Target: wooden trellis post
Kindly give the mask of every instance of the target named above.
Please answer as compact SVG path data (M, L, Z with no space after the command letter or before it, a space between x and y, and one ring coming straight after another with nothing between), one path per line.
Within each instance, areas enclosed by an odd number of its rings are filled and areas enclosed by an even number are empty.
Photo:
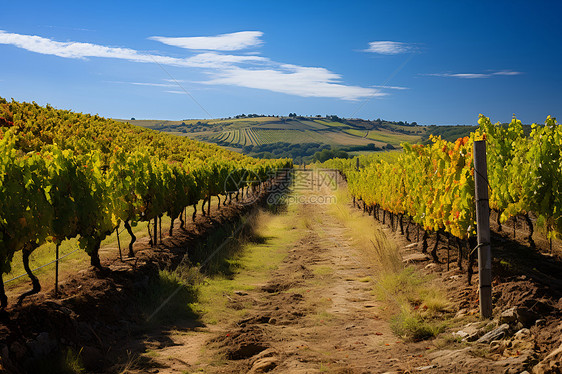
M479 303L481 316L485 318L492 318L492 291L491 286L492 276L491 272L492 262L490 239L489 208L486 151L486 144L484 139L480 141L475 141L473 146L474 156L474 171L475 187L476 209L477 227L479 278Z

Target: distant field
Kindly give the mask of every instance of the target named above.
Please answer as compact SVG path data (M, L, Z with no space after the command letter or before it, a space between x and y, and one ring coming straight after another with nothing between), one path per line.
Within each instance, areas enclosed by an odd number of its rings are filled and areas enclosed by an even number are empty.
M347 129L342 131L344 132L351 135L356 136L363 137L361 138L366 137L369 131L363 130Z
M407 124L402 122L372 121L357 119L342 119L335 116L323 117L250 117L215 119L197 119L177 121L147 120L121 120L136 125L208 142L215 143L233 150L248 152L255 146L255 153L266 152L276 156L283 155L289 157L310 157L311 150L327 148L336 148L353 152L371 152L392 146L397 147L403 142L416 143L427 137L427 127Z
M414 143L420 141L420 136L412 135L408 135L399 133L395 133L383 131L370 131L367 136L367 139L375 140L381 142L389 143L396 146L403 142L407 142Z
M241 146L254 145L259 145L263 144L263 142L258 135L257 131L252 128L241 128L232 130L224 131L217 134L213 134L209 139L212 140Z
M338 128L345 127L343 128L350 127L340 122L327 121L325 120L314 120L314 122L315 122L322 125L330 127L334 127Z
M297 143L325 143L325 139L323 135L317 132L312 131L308 130L300 130L286 129L281 131L277 130L270 130L266 129L264 130L258 130L259 137L262 139L263 143L274 143L278 142Z

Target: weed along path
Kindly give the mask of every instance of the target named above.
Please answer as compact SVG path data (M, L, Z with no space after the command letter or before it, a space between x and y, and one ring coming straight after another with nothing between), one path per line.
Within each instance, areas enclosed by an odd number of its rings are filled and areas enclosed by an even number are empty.
M406 343L392 332L385 310L388 306L377 298L374 291L378 273L401 262L396 247L387 241L371 217L362 217L352 211L344 192L323 187L294 191L286 208L278 213L260 212L253 223L253 233L237 241L243 242L228 260L231 271L210 276L199 286L197 301L190 306L199 316L201 327L173 328L166 333L166 339L148 334L144 337L147 350L128 372L189 373L193 372L240 373L248 372L299 373L333 372L346 373L380 373L388 371L407 371L430 364L425 357L427 343Z

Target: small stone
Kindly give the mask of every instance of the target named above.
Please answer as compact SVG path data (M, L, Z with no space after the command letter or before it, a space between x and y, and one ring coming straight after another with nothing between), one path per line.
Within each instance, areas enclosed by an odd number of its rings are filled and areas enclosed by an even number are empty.
M515 323L517 320L517 307L512 307L502 312L499 318L499 323L502 324L508 324Z
M460 330L456 332L454 332L451 334L455 337L461 338L464 338L469 336L469 333L468 333L464 331Z
M420 262L427 261L431 258L427 255L422 253L414 253L403 257L403 260L401 260L405 263L414 262Z
M478 323L469 323L463 327L461 331L466 332L468 335L461 340L466 341L474 341L476 340L484 334L484 329L480 328L480 324Z
M268 372L274 369L278 365L278 361L276 357L265 357L267 358L260 359L254 362L251 369L248 373L263 373Z
M267 357L271 357L275 356L279 354L274 348L269 348L259 353L253 357L252 364L259 360Z
M463 308L461 309L456 313L455 318L459 318L467 315L468 314L468 310L467 308Z
M477 343L489 343L494 340L499 340L505 337L507 334L509 330L509 325L507 324L502 324L502 325L495 329L485 334L477 340Z
M547 321L545 320L547 319L539 319L535 321L535 324L540 327L543 326L545 326Z
M414 369L416 370L419 371L421 371L437 368L437 365L429 365L425 366L421 366Z
M241 296L245 296L249 294L248 293L243 291L237 290L238 291L234 291L234 294Z
M525 339L529 337L530 337L531 333L529 329L525 328L521 329L514 334L514 339Z

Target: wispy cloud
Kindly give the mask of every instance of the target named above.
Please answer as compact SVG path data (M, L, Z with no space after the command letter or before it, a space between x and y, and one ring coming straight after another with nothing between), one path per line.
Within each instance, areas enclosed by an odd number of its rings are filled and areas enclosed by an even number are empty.
M130 48L113 47L81 42L60 42L39 36L10 33L0 30L0 44L9 44L37 53L75 59L98 58L110 58L145 63L156 63L163 65L202 69L209 75L209 79L198 83L209 85L229 85L266 90L305 97L318 97L335 98L345 100L357 100L361 98L383 96L387 95L379 89L349 85L344 84L340 75L321 67L307 67L276 62L264 57L252 55L237 55L212 52L198 53L190 57L180 58L138 51ZM163 87L173 87L165 83L127 82L136 85Z
M164 87L176 87L176 85L175 84L167 83L158 83L140 82L115 82L118 83L128 83L133 85L144 86Z
M174 90L165 90L167 91L163 91L167 93L178 94L182 94L182 95L186 93L184 91Z
M496 76L513 76L522 74L521 72L506 70L493 72L485 73L438 73L422 74L426 76L446 77L466 79L475 79L490 78Z
M198 54L188 58L178 58L147 53L137 51L129 48L111 47L89 43L77 42L60 42L34 35L26 35L11 33L0 30L0 44L9 44L34 52L42 54L51 55L67 58L82 59L90 57L111 58L147 63L158 63L166 65L185 67L214 67L216 68L233 63L254 62L263 62L268 60L262 57L250 55L234 55L220 54L211 52Z
M388 89L401 90L405 90L409 89L408 87L394 86L377 85L373 85L369 87L380 88Z
M502 70L504 71L498 71L491 74L494 75L504 75L508 76L519 75L523 73L521 72L505 70Z
M409 52L413 50L413 45L407 43L391 41L375 41L369 43L369 48L365 49L364 52L368 52L389 55L400 54Z
M338 98L346 100L356 100L362 97L387 95L374 89L355 86L344 85L340 82L341 76L323 68L305 67L287 64L283 64L276 69L247 69L235 67L211 73L211 79L199 83L230 85L274 91L306 97L319 97Z
M148 38L169 45L188 49L199 50L232 51L235 51L252 47L260 46L263 42L261 39L263 33L259 31L245 31L233 33L223 34L215 36L197 37L171 37L153 36Z

